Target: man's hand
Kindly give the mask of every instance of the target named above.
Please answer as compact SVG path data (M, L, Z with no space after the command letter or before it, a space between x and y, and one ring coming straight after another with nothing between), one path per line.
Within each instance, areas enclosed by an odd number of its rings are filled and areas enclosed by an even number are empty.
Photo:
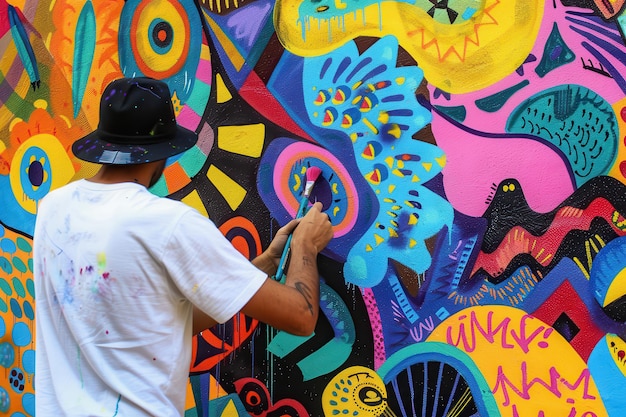
M294 219L278 230L274 238L264 253L259 256L257 267L259 267L270 275L274 273L279 264L282 253L288 238L291 233L296 233L297 227L303 222L307 222L306 226L301 227L297 234L302 234L301 238L307 240L314 245L316 253L325 248L333 236L332 227L328 215L322 212L322 203L316 202L308 211L304 217L299 219ZM273 266L271 272L261 266L268 263Z
M265 253L273 264L275 269L278 267L285 245L289 236L295 229L299 223L300 223L301 219L293 219L288 223L284 226L279 229L276 234L269 246L266 250Z
M333 237L332 225L328 215L322 211L322 202L316 202L309 210L305 216L301 218L298 227L293 231L294 235L292 241L292 250L295 245L302 245L308 248L311 244L313 250L317 253L321 252L327 245Z

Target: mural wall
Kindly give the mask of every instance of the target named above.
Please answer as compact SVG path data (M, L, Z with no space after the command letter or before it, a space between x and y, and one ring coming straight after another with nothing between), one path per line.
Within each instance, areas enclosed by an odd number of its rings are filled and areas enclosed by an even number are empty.
M96 167L72 156L70 144L97 126L99 96L109 82L117 77L145 75L165 80L172 90L179 123L199 133L198 146L169 161L163 177L151 190L157 195L184 201L212 219L239 250L252 259L266 247L276 229L295 215L307 167L318 166L323 172L312 193L332 219L335 238L319 258L322 315L312 337L293 337L240 315L195 337L187 396L187 417L290 416L619 417L626 408L626 132L626 18L623 0L425 0L411 1L183 0L69 1L0 0L0 366L0 416L34 416L35 293L32 272L32 236L38 201L54 188L94 174Z

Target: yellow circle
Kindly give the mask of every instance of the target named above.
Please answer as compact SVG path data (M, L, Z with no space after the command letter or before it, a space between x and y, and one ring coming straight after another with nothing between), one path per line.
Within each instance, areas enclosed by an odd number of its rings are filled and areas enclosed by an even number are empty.
M176 65L186 52L187 34L187 26L179 10L170 2L166 0L151 1L146 4L137 20L137 25L135 31L137 51L145 64L152 70L156 72L164 72L169 70L172 66ZM149 30L151 24L157 16L167 16L167 22L171 27L174 33L174 37L171 48L167 53L163 54L155 53L154 49L150 40L151 34Z

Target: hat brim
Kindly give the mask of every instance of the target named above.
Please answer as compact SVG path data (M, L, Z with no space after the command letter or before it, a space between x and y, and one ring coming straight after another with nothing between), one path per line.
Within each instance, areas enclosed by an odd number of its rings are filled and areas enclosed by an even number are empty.
M126 165L140 164L163 160L181 153L193 147L197 142L198 138L195 132L177 125L176 133L169 139L156 143L137 145L122 144L111 141L101 131L96 130L73 143L72 150L76 157L85 161L99 164Z

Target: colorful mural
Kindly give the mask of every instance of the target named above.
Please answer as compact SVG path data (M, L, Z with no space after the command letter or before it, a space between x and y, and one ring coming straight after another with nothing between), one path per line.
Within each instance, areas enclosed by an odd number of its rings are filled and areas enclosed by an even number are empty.
M111 79L145 75L165 80L171 88L179 123L199 133L198 145L169 161L163 177L150 191L185 202L213 220L237 249L252 259L266 247L278 227L292 219L297 209L307 166L323 169L310 198L322 202L333 223L335 238L319 258L322 313L314 334L305 338L277 331L242 315L194 336L185 417L290 416L620 417L626 407L626 157L626 19L623 0L542 0L316 1L279 0L203 1L181 0L73 1L0 0L0 366L0 416L34 416L35 292L32 273L32 236L39 200L51 190L95 172L96 167L72 156L71 143L97 126L99 96Z

